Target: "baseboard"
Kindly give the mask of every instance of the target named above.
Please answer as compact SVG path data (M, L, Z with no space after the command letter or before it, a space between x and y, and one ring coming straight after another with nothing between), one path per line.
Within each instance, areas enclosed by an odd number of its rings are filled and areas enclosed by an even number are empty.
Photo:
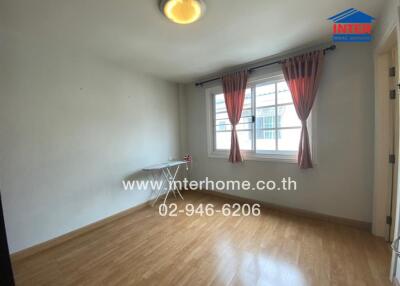
M138 205L123 211L80 228L44 242L22 250L11 254L11 258L12 262L16 262L38 253L49 249L55 247L72 239L85 234L105 225L135 212L148 206L151 201L147 201Z
M194 191L210 195L212 195L232 200L250 203L258 203L266 208L278 210L300 216L312 218L330 222L349 226L368 231L371 232L371 223L345 218L328 215L305 210L287 207L282 206L257 200L240 197L229 194L214 191L204 190L192 190Z

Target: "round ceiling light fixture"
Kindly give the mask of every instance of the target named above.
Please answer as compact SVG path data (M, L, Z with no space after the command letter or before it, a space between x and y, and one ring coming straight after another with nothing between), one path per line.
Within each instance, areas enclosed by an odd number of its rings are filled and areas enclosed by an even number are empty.
M170 20L175 23L180 24L189 24L199 20L205 11L205 4L203 0L160 0L160 9L163 14Z

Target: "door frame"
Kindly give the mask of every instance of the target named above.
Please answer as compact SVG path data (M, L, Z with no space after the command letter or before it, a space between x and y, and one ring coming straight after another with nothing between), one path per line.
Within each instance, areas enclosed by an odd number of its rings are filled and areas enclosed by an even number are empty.
M373 204L372 231L374 235L384 237L387 232L386 216L387 216L389 207L392 175L392 166L389 162L388 157L391 152L391 148L393 139L389 131L390 125L390 115L391 104L395 104L394 110L399 110L399 90L396 86L396 101L392 103L389 97L390 84L390 80L388 72L391 65L391 52L395 46L397 50L397 64L396 79L399 83L399 51L398 46L399 32L396 23L391 28L387 30L381 41L377 46L374 52L375 86L375 123L374 136L375 140L374 153L374 181ZM394 228L394 236L397 237L399 232L399 222L400 196L395 196L393 203L395 210L395 214L392 218L392 228ZM396 256L392 255L391 262L390 277L391 281L396 273ZM397 193L400 189L398 185L400 180L394 180L393 191ZM396 116L395 127L395 135L399 135L398 128L399 130L398 116ZM399 179L398 168L395 168L394 176ZM398 145L394 154L400 154ZM397 155L396 161L400 160Z

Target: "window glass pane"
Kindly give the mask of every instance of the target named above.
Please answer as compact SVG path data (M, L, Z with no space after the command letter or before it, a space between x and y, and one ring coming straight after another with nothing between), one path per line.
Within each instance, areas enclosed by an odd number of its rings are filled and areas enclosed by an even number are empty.
M244 123L246 122L250 122L252 121L251 110L249 110L248 112L243 111L242 114L240 121L240 122ZM215 116L216 121L222 120L230 122L229 121L228 114L226 113L217 113Z
M218 131L224 131L233 129L231 127L231 125L229 119L217 119L215 123L215 130ZM245 117L247 118L242 118L237 126L238 131L240 128L241 130L246 129L252 129L252 118L250 117Z
M228 115L227 112L223 112L221 113L216 113L215 116L216 119L228 119Z
M277 127L299 127L301 126L301 122L298 117L294 107L294 105L286 105L282 106L278 106L277 119Z
M244 123L252 123L252 117L250 116L246 117L241 117L240 122L239 120L239 124Z
M241 150L251 150L252 148L252 138L251 131L237 131L237 133L239 141L239 145Z
M229 121L229 119L225 119L221 120L216 120L216 124L215 129L217 131L222 131L231 130L231 125Z
M215 96L215 118L218 119L227 119L228 117L223 94L218 94L216 95ZM246 96L244 105L248 105L243 107L241 118L252 115L251 106L251 92L249 88L249 93L247 97Z
M278 150L281 151L298 151L298 150L300 139L301 128L296 128L294 129L282 129L278 130Z
M273 84L265 84L257 85L256 88L256 107L260 107L267 106L275 105L275 83L271 83Z
M216 149L230 149L231 141L231 132L216 132ZM252 140L250 131L237 131L238 136L239 140L239 145L241 150L251 150L252 145L251 140Z
M244 109L250 108L251 110L251 88L247 88L245 94L245 98L243 108Z
M256 129L265 128L275 128L275 107L268 107L266 108L260 108L256 109Z
M215 129L217 132L220 131L231 131L232 129L232 128L231 124L222 124L220 125L216 125ZM252 123L245 123L241 124L239 123L236 127L237 130L251 130L252 128Z
M230 149L231 135L232 126L231 126L226 109L225 102L223 94L218 94L214 96L215 107L214 105L215 119L215 133L216 149ZM252 103L251 88L246 89L244 105L242 113L241 118L237 127L239 142L242 150L251 150L252 146L252 131L242 131L252 129L253 125L252 120Z
M227 113L225 104L224 95L222 94L216 94L215 97L215 113L223 112Z
M276 131L274 130L257 130L256 133L256 150L259 151L268 151L275 150L276 148L276 143L275 139Z
M277 83L277 93L278 91L277 98L278 104L291 103L293 102L292 99L290 92L287 85L286 81L282 81L282 82Z
M216 149L220 150L223 149L230 149L231 139L231 132L216 132Z
M252 123L239 123L236 127L237 130L251 130L252 128Z
M243 109L241 116L242 118L245 117L252 116L252 110L250 109Z
M223 125L231 125L229 119L225 118L223 119L217 119L215 123L216 126ZM247 123L251 124L252 122L252 118L250 117L244 117L246 118L241 118L239 122L239 124L247 124Z

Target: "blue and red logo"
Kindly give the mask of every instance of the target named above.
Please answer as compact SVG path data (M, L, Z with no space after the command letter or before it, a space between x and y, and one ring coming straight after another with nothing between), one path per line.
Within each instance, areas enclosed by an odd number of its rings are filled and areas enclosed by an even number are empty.
M350 8L336 15L327 19L333 21L333 33L332 40L335 42L369 42L372 40L371 31L371 25L375 18L353 8Z

